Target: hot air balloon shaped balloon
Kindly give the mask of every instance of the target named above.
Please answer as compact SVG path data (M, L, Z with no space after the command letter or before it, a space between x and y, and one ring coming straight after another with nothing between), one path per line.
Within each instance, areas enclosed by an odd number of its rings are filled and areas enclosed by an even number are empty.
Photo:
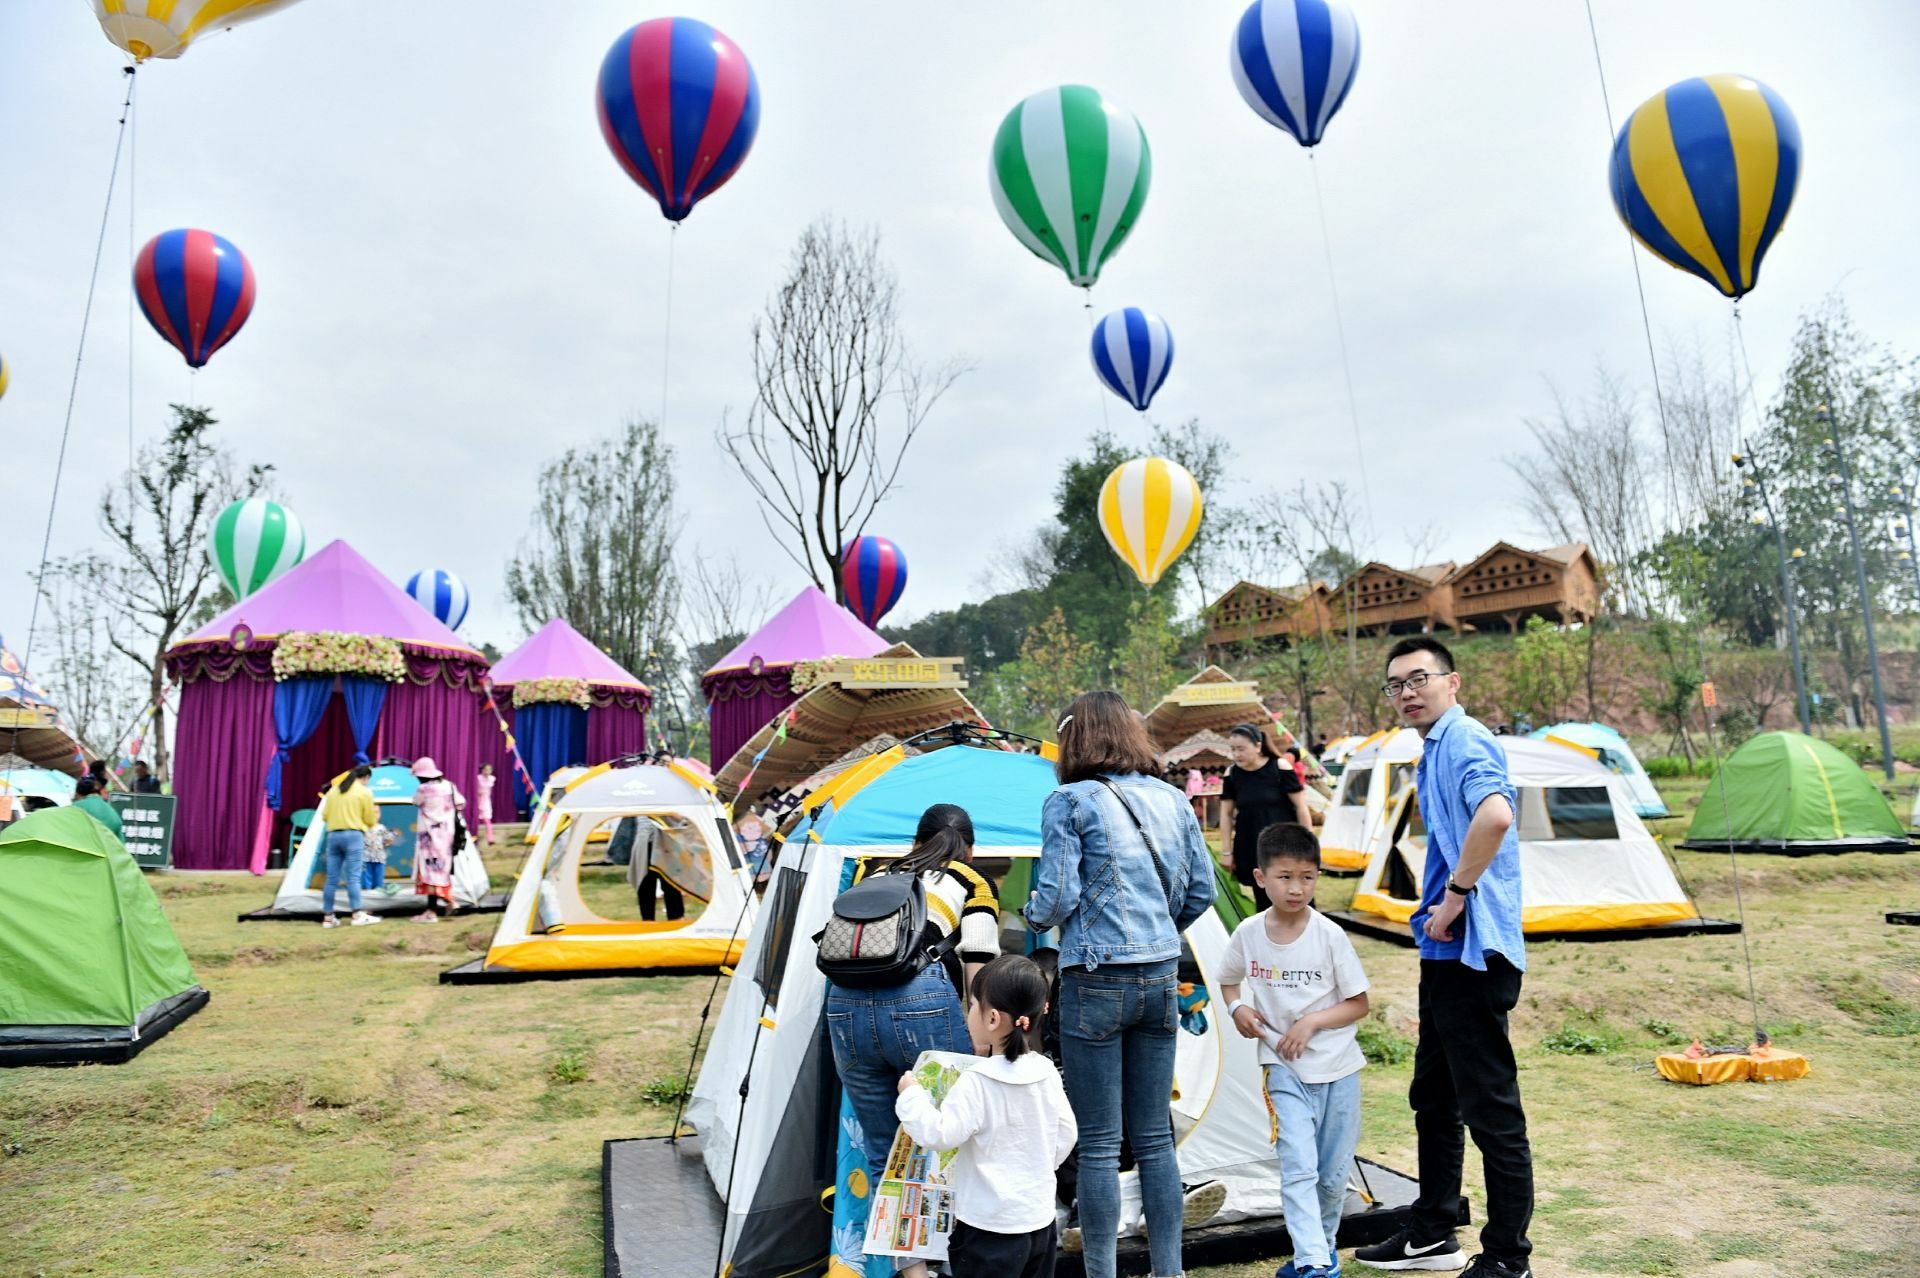
M1127 461L1111 472L1102 486L1098 509L1101 528L1111 546L1146 587L1154 585L1194 538L1203 516L1203 498L1197 483L1186 469L1168 459L1153 457Z
M993 142L990 177L995 204L1006 226L1033 254L1061 268L1074 285L1092 287L1103 265L1128 237L1144 205L1151 179L1151 155L1145 132L1131 114L1087 86L1070 85L1041 91L1023 100L1004 119Z
M1235 83L1247 104L1266 121L1288 132L1305 148L1317 145L1351 89L1359 64L1360 36L1354 16L1340 0L1256 0L1241 16L1230 46L1230 62Z
M245 598L299 563L304 556L305 542L304 530L292 510L265 498L254 497L229 504L215 520L209 543L210 558L226 586L236 598Z
M906 587L908 576L907 561L897 545L884 537L867 535L856 538L847 548L842 558L841 580L847 608L866 625L871 628L898 603Z
M1764 84L1740 75L1716 75L1679 82L1639 106L1622 127L1611 154L1610 185L1616 211L1642 245L1671 265L1703 278L1727 296L1737 299L1755 287L1760 262L1787 216L1796 188L1801 159L1801 139L1796 119L1783 100Z
M90 0L92 8L110 42L142 62L150 57L177 59L197 38L247 22L291 5L297 0Z
M597 111L603 137L626 173L656 199L664 216L675 223L685 219L698 202L727 182L745 159L757 134L760 106L758 82L744 54L730 39L705 23L682 17L651 19L632 28L613 43L601 65L597 91Z
M181 353L190 367L198 368L238 333L250 314L255 298L255 275L245 256L229 241L210 231L178 228L158 235L142 248L135 262L134 283L140 305L151 326Z
M459 577L447 571L435 569L417 572L408 579L405 589L407 594L449 629L458 629L467 613L470 600L468 589Z
M4 397L10 381L10 368L3 357L0 357L0 397Z
M1094 328L1091 346L1092 360L1098 376L1108 388L1139 411L1145 411L1169 374L1175 350L1170 329L1163 319L1133 306L1106 315Z

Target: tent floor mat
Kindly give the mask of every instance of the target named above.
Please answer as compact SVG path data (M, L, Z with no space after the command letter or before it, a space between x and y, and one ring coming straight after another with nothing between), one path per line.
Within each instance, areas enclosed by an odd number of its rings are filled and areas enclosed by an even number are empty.
M94 1042L57 1042L0 1044L0 1067L35 1066L52 1066L125 1063L207 1005L210 996L204 988L195 987L185 998L151 1021L138 1039L101 1040Z
M521 970L487 966L483 957L440 972L440 984L503 984L546 980L551 981L586 979L714 975L717 969L712 965L605 968L564 970Z
M421 907L417 898L403 902L392 898L363 897L362 905L365 912L382 917L390 917L417 914ZM287 921L318 923L322 916L316 912L286 910L270 905L238 916L238 921ZM502 893L490 893L474 905L460 906L451 911L454 918L467 915L505 912L508 896Z
M1739 934L1741 928L1739 922L1707 918L1701 918L1642 927L1552 932L1527 932L1524 938L1529 942L1550 941L1606 942L1682 936ZM1407 925L1352 911L1328 912L1327 917L1348 932L1393 943L1408 948L1416 948L1416 942Z
M674 1142L662 1137L604 1142L602 1180L604 1278L686 1278L713 1273L725 1214L705 1168L700 1138L693 1134ZM1419 1187L1414 1179L1370 1160L1359 1159L1372 1204L1351 1192L1339 1232L1339 1246L1354 1247L1381 1241L1406 1224ZM1185 1230L1183 1252L1189 1264L1226 1264L1281 1257L1292 1247L1282 1218L1274 1216ZM1135 1236L1119 1240L1118 1269L1123 1274L1147 1274L1150 1269L1145 1239ZM1082 1278L1081 1256L1062 1253L1055 1269L1060 1278ZM823 1255L816 1265L794 1271L801 1274L824 1274L827 1260ZM1463 1198L1458 1203L1458 1223L1469 1224L1469 1207Z
M1890 911L1885 914L1885 922L1893 925L1903 925L1920 926L1920 911Z

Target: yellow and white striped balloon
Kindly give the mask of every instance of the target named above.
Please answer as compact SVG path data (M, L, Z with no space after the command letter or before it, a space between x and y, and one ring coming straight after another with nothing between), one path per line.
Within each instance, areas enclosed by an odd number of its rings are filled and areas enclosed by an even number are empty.
M165 59L178 58L197 38L265 15L296 2L292 0L91 0L92 8L109 40L141 62L153 56Z
M1176 463L1161 457L1130 460L1115 469L1103 484L1098 507L1101 529L1112 548L1146 586L1154 585L1192 541L1203 517L1203 497L1198 485L1189 472Z

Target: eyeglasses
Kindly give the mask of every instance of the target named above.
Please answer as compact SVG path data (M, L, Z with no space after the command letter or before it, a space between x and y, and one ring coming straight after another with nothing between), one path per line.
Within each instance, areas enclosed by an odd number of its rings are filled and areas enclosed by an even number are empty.
M1422 670L1416 672L1403 680L1390 680L1381 686L1381 692L1390 700L1398 697L1405 690L1418 691L1425 687L1431 678L1443 678L1452 672L1441 672L1435 673Z

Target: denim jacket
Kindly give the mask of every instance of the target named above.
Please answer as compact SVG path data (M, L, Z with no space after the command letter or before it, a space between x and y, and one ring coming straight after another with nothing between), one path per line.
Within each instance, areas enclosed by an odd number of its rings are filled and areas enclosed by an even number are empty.
M1107 778L1122 791L1151 836L1169 880L1165 890L1138 827L1112 792L1098 780L1076 782L1054 789L1043 806L1042 853L1033 881L1033 894L1022 912L1035 928L1061 927L1059 966L1145 963L1179 957L1182 932L1213 903L1212 859L1190 804L1179 791L1157 778L1130 773Z

